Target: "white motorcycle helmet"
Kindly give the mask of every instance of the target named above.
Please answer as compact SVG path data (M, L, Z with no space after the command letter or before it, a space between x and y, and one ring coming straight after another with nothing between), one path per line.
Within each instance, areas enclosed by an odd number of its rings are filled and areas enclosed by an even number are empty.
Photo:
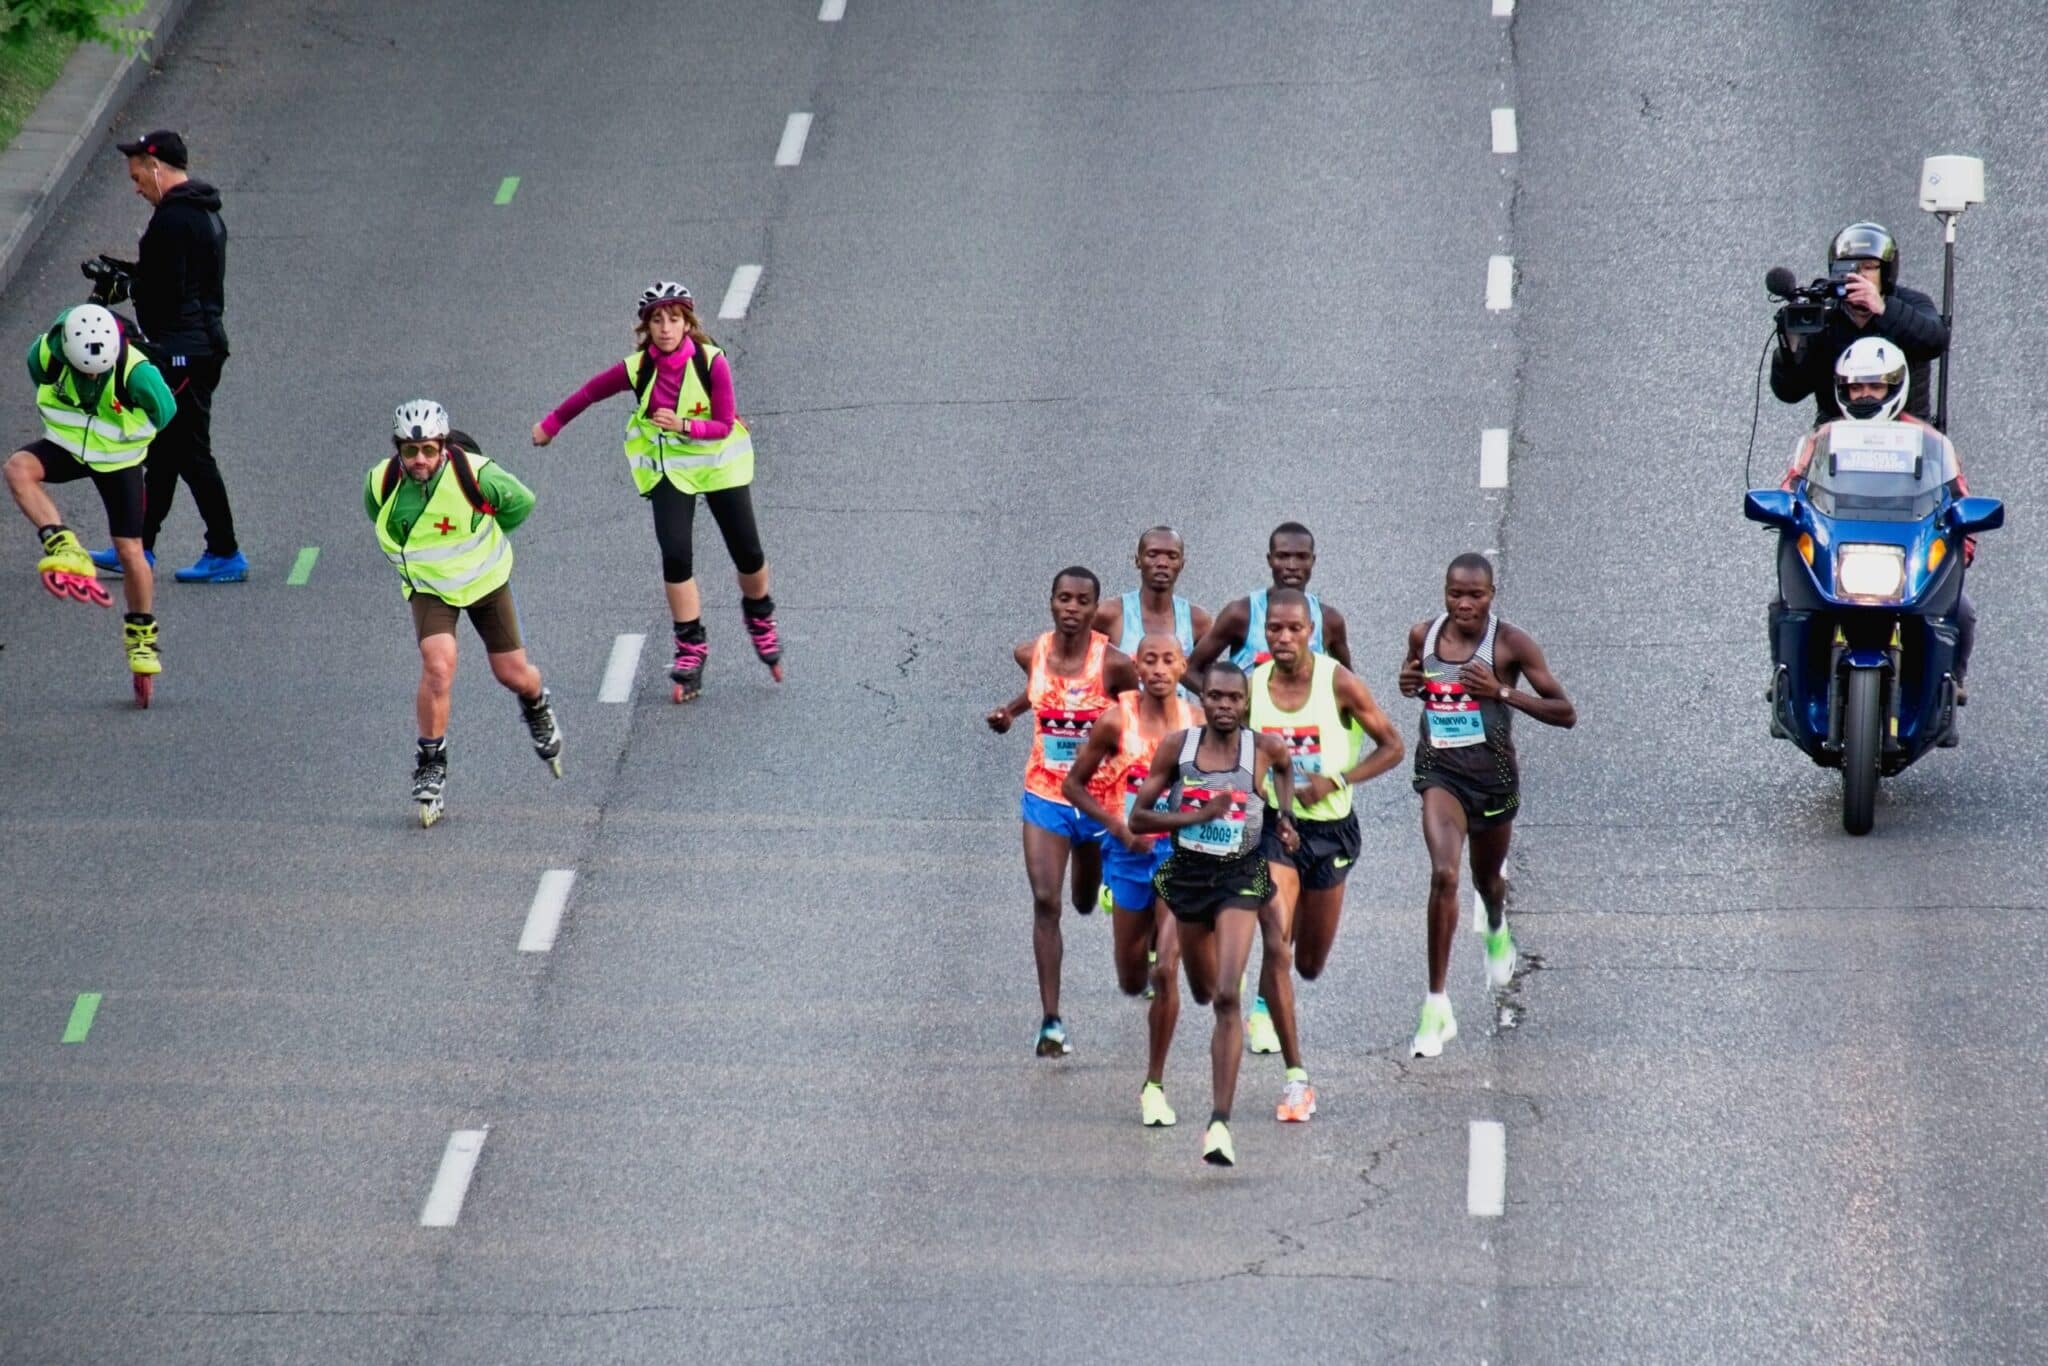
M399 441L446 440L450 431L450 422L445 408L437 402L421 399L400 404L394 412L394 438Z
M1909 386L1909 368L1903 352L1893 341L1880 337L1859 338L1842 352L1835 365L1834 394L1844 420L1856 422L1888 422L1897 420L1906 405ZM1888 387L1884 398L1850 401L1849 385L1883 383Z
M111 371L115 365L120 351L120 330L113 314L101 305L83 304L68 310L63 323L62 348L66 362L74 371L87 376L99 376Z

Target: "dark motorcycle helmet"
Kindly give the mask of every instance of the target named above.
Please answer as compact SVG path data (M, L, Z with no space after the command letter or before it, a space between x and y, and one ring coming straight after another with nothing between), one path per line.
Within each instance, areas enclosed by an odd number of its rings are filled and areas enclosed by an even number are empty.
M1832 240L1829 251L1828 268L1831 275L1840 274L1850 261L1873 260L1880 262L1880 292L1889 296L1894 290L1898 271L1898 250L1896 241L1890 232L1880 224L1866 221L1851 224L1839 231Z

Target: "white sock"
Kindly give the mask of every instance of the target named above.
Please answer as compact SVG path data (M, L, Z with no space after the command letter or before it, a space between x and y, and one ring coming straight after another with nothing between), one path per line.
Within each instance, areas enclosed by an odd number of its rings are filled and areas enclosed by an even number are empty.
M1433 992L1427 994L1426 1003L1435 1005L1449 1006L1450 1002L1447 993Z

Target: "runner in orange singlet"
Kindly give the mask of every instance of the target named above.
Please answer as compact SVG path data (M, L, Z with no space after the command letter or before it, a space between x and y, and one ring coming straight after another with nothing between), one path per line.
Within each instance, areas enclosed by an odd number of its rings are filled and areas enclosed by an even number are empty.
M1151 879L1172 848L1164 836L1134 836L1126 823L1137 792L1151 766L1154 751L1164 735L1201 726L1203 711L1178 692L1186 661L1179 641L1172 634L1150 633L1138 641L1134 661L1141 688L1117 694L1114 706L1095 724L1064 784L1064 794L1076 809L1100 824L1105 832L1101 840L1104 878L1113 908L1113 942L1119 987L1133 997L1150 985L1148 1073L1141 1094L1141 1122L1162 1128L1177 1122L1163 1090L1163 1070L1179 1011L1177 976L1178 941L1171 915L1157 905ZM1119 795L1097 800L1098 774L1116 775ZM1156 962L1147 967L1156 938Z
M1061 962L1060 887L1071 857L1073 903L1082 915L1093 911L1101 878L1100 825L1071 806L1061 788L1095 720L1110 707L1112 694L1137 686L1131 662L1090 626L1099 601L1099 579L1089 570L1076 566L1062 570L1054 579L1050 601L1053 630L1015 647L1014 659L1027 676L1026 690L987 714L986 724L998 734L1006 733L1015 717L1030 711L1036 720L1020 808L1025 862L1034 908L1033 945L1043 1013L1036 1049L1039 1057L1061 1057L1071 1051L1059 1010ZM1098 795L1114 799L1116 774L1103 781Z

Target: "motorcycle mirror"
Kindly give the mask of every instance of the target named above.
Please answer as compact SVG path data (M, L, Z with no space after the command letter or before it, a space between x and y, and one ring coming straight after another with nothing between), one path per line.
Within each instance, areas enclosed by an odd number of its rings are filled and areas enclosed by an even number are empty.
M1749 520L1767 525L1789 528L1794 525L1796 501L1792 492L1779 489L1752 489L1747 492L1744 503L1744 515Z
M1969 496L1957 499L1947 510L1947 521L1953 531L1964 535L2001 528L2004 522L2004 508L2001 500L1989 497Z
M1938 214L1961 214L1969 205L1985 203L1982 159L1960 155L1936 155L1923 160L1919 190L1919 207L1928 212Z

